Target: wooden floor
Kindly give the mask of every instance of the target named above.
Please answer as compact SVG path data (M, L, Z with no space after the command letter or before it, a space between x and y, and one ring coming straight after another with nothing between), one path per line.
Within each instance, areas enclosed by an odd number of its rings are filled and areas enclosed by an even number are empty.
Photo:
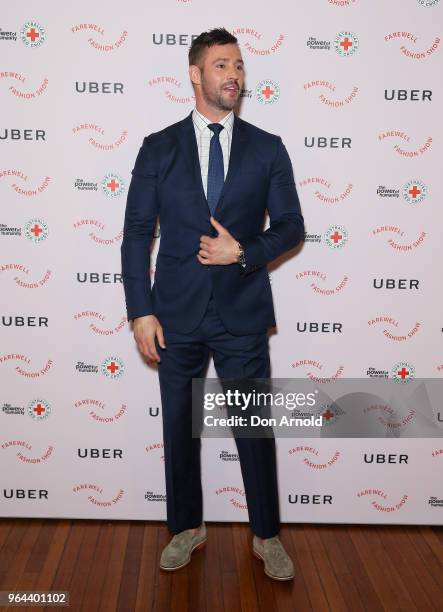
M171 537L164 522L15 519L0 519L0 590L65 590L70 592L71 610L92 612L137 611L222 612L251 611L324 611L424 611L443 610L443 527L316 525L284 525L279 536L294 561L296 575L294 581L282 583L269 579L263 572L263 563L251 555L251 531L246 523L207 523L208 541L205 547L193 553L191 564L179 571L168 573L158 570L159 554ZM43 610L41 607L20 607L21 610Z

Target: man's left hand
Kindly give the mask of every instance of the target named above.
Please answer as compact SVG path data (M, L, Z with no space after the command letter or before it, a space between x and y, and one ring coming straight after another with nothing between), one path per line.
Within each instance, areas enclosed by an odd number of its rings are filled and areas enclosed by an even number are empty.
M218 233L218 237L212 237L204 235L200 236L200 250L197 257L200 262L205 265L224 265L236 263L240 252L237 240L233 237L227 229L211 216L209 220Z

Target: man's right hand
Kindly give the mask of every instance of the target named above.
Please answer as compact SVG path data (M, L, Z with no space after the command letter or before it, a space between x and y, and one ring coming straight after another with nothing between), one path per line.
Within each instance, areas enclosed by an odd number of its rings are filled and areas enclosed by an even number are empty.
M162 348L166 348L162 327L159 321L155 315L146 315L134 319L133 323L134 337L138 347L142 354L146 356L151 364L162 361L161 360L156 349L155 340L156 336L159 344Z

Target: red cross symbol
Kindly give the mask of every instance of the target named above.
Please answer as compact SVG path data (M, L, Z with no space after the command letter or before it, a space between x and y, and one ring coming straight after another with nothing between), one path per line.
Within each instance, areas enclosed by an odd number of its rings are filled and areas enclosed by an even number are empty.
M26 36L30 38L32 42L36 42L34 41L41 35L34 29L36 28L32 28L31 30L26 33Z
M113 360L110 365L107 366L107 369L111 371L112 375L113 374L119 369L119 367Z
M414 185L412 189L409 190L409 194L414 198L418 196L417 195L421 194L421 190L416 187L418 186Z
M329 407L322 415L327 421L335 416L334 413L329 410Z
M404 380L410 373L408 370L406 370L404 366L403 366L401 370L396 373Z
M340 42L340 46L344 47L344 50L347 51L349 47L350 47L353 45L352 41L349 40L347 36L346 36L343 41Z
M264 90L262 90L262 94L267 98L265 99L269 99L269 98L274 92L275 91L271 89L269 85L268 84Z
M336 230L334 234L329 237L334 241L335 245L336 244L344 237Z
M42 413L45 412L46 409L39 403L36 407L34 407L33 411L37 413L39 417Z
M43 231L42 227L41 229L36 223L33 228L30 231L34 233L35 237L39 238L39 233Z
M108 184L107 182L107 187L113 192L119 187L119 183L115 181L114 177Z

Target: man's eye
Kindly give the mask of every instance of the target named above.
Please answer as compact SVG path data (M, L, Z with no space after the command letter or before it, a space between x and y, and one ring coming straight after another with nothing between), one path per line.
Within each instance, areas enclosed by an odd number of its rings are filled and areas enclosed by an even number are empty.
M218 64L218 67L223 67L226 65L224 64Z

